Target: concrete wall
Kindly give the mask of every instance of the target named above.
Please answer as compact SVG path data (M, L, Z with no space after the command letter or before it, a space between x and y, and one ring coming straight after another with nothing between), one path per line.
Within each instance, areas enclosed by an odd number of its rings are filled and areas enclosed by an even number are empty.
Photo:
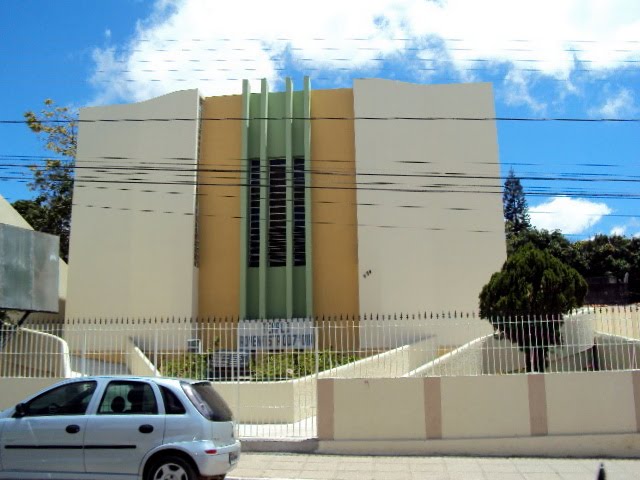
M128 368L132 375L139 376L155 376L159 375L157 369L130 337L129 338L125 345L125 360Z
M196 168L198 155L199 113L199 97L197 89L173 93L141 103L81 109L71 229L67 319L182 317L191 318L197 311L194 304L196 298L194 270Z
M10 408L26 398L64 379L65 378L0 378L0 411Z
M556 455L577 454L593 454L594 448L601 448L599 455L639 456L640 433L640 372L602 372L500 376L384 379L323 379L318 381L318 436L323 452L378 453L382 452L459 453L462 447L469 453L503 455L528 453ZM543 437L551 445L558 444L556 452L539 446L538 437ZM562 436L574 436L574 446L562 440ZM606 446L596 436L613 438Z
M0 377L66 377L71 375L69 352L66 342L57 336L24 328L22 328L11 335L9 340L0 352Z
M492 273L499 270L506 257L496 125L494 121L398 120L393 117L453 117L490 118L495 116L491 84L418 85L386 80L354 80L356 166L358 177L358 255L360 274L370 273L360 279L360 310L361 314L452 310L469 312L477 310L479 292ZM394 182L390 186L379 182Z
M372 348L395 348L400 345L406 345L415 343L427 337L435 338L435 342L438 347L448 347L455 348L465 344L479 337L492 333L493 329L488 321L476 317L470 318L463 315L455 316L451 314L422 314L418 317L414 315L405 315L401 318L397 315L376 319L365 318L360 321L360 344L363 349Z
M605 308L594 308L588 310L595 320L594 330L601 332L640 340L640 307L637 305L631 305L624 308L609 307Z
M158 363L159 356L165 352L176 353L185 352L187 348L187 340L198 337L190 316L186 318L157 318L136 320L111 318L85 321L68 319L64 327L63 336L73 354L94 356L107 355L111 354L121 359L123 352L129 352L131 340L153 363Z
M640 369L640 341L638 339L600 333L596 338L598 361L599 368L602 370L635 370Z
M476 339L423 365L408 373L406 376L413 377L447 376L470 375L478 375L482 373L483 363L483 353L486 349L486 342L491 341L493 335L487 335Z

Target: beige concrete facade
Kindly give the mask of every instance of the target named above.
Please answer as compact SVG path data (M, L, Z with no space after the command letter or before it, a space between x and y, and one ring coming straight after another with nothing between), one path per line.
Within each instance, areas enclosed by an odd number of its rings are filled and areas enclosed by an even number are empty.
M196 314L197 276L194 265L196 169L198 156L199 106L200 98L196 89L174 93L141 103L81 109L71 232L69 290L66 319L192 317Z
M311 93L311 228L313 259L313 315L355 317L364 314L390 314L402 312L475 311L479 290L505 259L496 129L494 121L431 120L435 117L493 118L493 96L489 84L419 85L383 80L356 80L353 89L316 90ZM241 210L242 95L201 98L195 89L171 94L136 104L81 109L70 255L71 272L67 318L198 317L237 317L241 309L241 217ZM376 173L396 182L389 188L378 183ZM200 121L200 103L207 119L224 119Z
M357 206L358 228L358 256L360 279L359 301L361 313L388 314L402 312L477 311L479 292L492 273L499 270L506 257L496 125L494 121L433 120L433 118L491 118L495 116L491 84L419 85L387 80L370 79L354 81L355 140L357 173L389 173L381 180L395 182L391 185L377 185L378 178L358 176Z

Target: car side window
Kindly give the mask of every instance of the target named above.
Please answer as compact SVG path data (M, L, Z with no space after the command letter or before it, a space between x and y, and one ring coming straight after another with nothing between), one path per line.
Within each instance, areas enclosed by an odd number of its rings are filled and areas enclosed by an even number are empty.
M67 384L57 387L42 394L28 402L25 406L25 416L44 416L67 415L84 415L96 388L96 381L86 381Z
M151 415L159 413L154 392L152 388L148 383L133 381L114 380L108 384L98 409L98 414L144 414Z
M163 386L159 386L161 391L164 403L165 409L166 414L172 414L176 415L181 414L185 414L186 410L184 406L177 396L168 388Z

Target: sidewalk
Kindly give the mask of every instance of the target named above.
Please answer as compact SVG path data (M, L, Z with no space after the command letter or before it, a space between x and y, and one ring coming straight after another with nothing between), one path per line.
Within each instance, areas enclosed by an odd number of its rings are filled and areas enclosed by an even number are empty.
M229 474L228 479L254 479L341 480L506 480L596 480L601 460L595 459L502 458L476 457L406 457L309 455L302 454L243 453L237 468ZM604 459L607 480L635 480L640 478L640 460L618 460Z

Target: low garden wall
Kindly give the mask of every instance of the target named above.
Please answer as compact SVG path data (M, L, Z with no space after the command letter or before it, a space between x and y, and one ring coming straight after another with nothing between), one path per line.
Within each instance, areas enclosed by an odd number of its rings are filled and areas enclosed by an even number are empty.
M421 453L460 453L461 444L470 453L503 455L516 454L536 454L535 446L541 443L532 440L543 438L551 445L566 446L545 454L566 455L596 454L592 449L601 448L599 455L640 457L640 371L628 372L594 372L489 376L376 379L321 379L318 384L318 438L323 452L380 453L406 452ZM574 445L561 441L574 436ZM615 439L608 442L598 440L606 437Z

